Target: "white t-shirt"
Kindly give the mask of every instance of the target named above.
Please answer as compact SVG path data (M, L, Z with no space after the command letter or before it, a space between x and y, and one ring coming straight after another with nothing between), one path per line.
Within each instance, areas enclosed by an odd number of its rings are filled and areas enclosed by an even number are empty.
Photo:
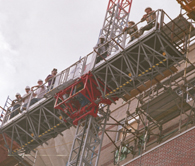
M29 91L30 92L24 95L24 94L22 98L25 98L24 100L24 104L28 103L30 97L31 96L31 91ZM32 98L34 98L32 97ZM27 97L26 96L27 96ZM25 97L26 97L26 98Z
M19 99L16 100L14 105L22 105L22 99L17 100Z
M37 98L43 98L43 97L46 92L46 86L44 85L40 87L36 90L35 94L37 95Z

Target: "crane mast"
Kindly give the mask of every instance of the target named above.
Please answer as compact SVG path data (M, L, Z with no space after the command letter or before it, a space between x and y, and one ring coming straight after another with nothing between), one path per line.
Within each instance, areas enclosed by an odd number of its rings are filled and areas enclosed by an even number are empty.
M92 115L87 115L84 121L80 120L78 123L74 140L72 146L69 158L68 165L70 166L93 165L97 166L98 164L101 148L102 143L104 135L105 126L110 114L109 105L112 103L104 101L108 106L104 112L103 108L99 109L99 104L103 101L99 101L98 104L93 106L92 111L95 109L101 114L101 117L97 118ZM109 0L103 26L101 30L100 35L104 35L107 41L115 37L121 33L127 22L129 17L132 1L133 0ZM118 45L114 42L111 42L109 50L109 54L115 52L119 49ZM115 39L119 45L122 43L124 35L120 35Z
M118 35L120 34L126 25L128 21L129 16L132 3L132 0L109 0L105 17L103 24L103 26L101 30L100 35L104 35L107 41L117 36L116 41L120 44L121 44L123 40L124 34L119 36ZM110 49L110 55L113 51L114 52L119 49L119 48L116 43L112 42Z
M183 39L191 35L191 37L195 36L195 28L181 15L173 20L161 9L155 11L156 18L150 22L154 25L148 32L138 36L126 45L126 32L122 33L128 21L132 3L132 0L109 0L103 25L100 31L100 36L105 40L99 47L95 47L93 51L81 59L52 78L52 83L44 94L44 97L36 103L32 105L30 99L34 97L31 91L26 110L12 118L9 116L15 111L10 109L12 100L8 98L4 107L0 107L2 123L0 130L9 154L13 156L24 165L27 166L26 159L21 158L21 154L29 154L34 152L36 160L37 153L36 148L51 139L74 126L76 129L68 161L68 166L98 166L104 136L104 132L118 151L117 164L119 164L122 152L122 148L126 135L122 139L120 149L107 133L106 125L119 125L126 129L122 132L131 133L135 140L135 150L138 146L139 142L145 141L143 145L145 149L149 132L150 123L156 125L159 129L161 134L162 127L149 116L161 116L162 109L156 106L150 115L149 114L147 103L142 108L143 102L141 98L149 94L148 101L152 100L151 93L143 93L154 90L151 88L158 84L158 87L167 90L167 87L160 84L162 80L176 73L181 62L186 59L186 43ZM141 116L144 111L148 111L144 116L148 123L143 123L145 130L143 141L139 132L135 132L127 128L128 122L124 125L111 116L111 104L116 102L119 98L128 101L134 99L138 100L135 114ZM184 3L178 0L177 1L188 7L184 8L189 12L189 17L193 15L193 7L194 1L189 0ZM100 52L100 50L107 47L105 57ZM163 118L167 119L166 113L163 112ZM134 154L134 149L129 150ZM107 123L108 120L114 123ZM101 61L97 61L101 56ZM127 116L130 116L127 110ZM191 9L188 8L191 4ZM134 33L139 33L138 30Z

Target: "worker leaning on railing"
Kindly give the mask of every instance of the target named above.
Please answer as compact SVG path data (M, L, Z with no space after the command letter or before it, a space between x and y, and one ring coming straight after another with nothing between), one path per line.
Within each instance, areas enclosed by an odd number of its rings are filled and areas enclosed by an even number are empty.
M139 37L138 29L137 24L136 26L134 21L129 21L128 24L128 26L123 29L123 32L127 31L127 34L129 34L131 38L129 42L127 43L129 43L135 39Z
M32 87L31 86L31 91L35 91L34 94L36 94L37 99L39 100L44 97L44 95L46 92L46 87L43 83L43 80L39 79L37 83L39 84L37 85L36 85Z
M43 80L39 79L37 83L39 84L30 88L29 86L26 86L25 91L27 92L21 98L21 96L18 92L16 95L16 99L12 101L12 102L11 106L7 109L8 113L6 117L8 118L10 114L10 118L10 119L17 115L20 112L22 112L28 108L26 107L28 107L34 104L38 101L43 98L45 93L47 92L47 88L46 87L43 83ZM53 72L49 75L47 77L45 80L46 83L48 83L48 87L50 91L52 89L55 82L55 77L57 73L57 69L54 68L52 71ZM10 111L11 112L11 116L10 113Z
M108 55L108 53L109 43L105 44L106 43L106 39L104 35L102 35L104 34L100 35L98 44L94 47L95 51L96 49L99 55L97 55L96 62L96 64L100 62L101 60L105 59Z
M16 94L16 98L17 99L13 100L11 105L8 109L9 113L11 111L10 119L17 115L20 112L24 112L22 111L26 110L28 105L30 106L34 104L38 101L43 98L47 90L45 85L44 85L42 80L40 78L37 83L39 84L30 88L29 86L26 86L25 91L27 92L21 97L22 96L18 93Z
M21 104L22 106L22 98L20 94L18 93L17 92L15 96L16 98L16 99L12 101L11 108L11 112L12 112L10 116L10 119L17 115L18 113L19 115ZM7 111L10 111L10 107L9 107Z
M152 29L155 25L155 22L154 22L156 18L155 10L154 12L151 7L147 7L145 10L146 14L142 16L144 17L141 18L141 22L142 22L146 20L147 21L147 25L145 26L140 28L140 30L139 34L141 35L145 32L144 31Z
M35 104L38 101L43 98L45 93L46 93L46 87L43 83L43 80L39 79L37 83L39 84L32 87L31 86L31 91L29 86L27 86L25 90L26 90L27 94L26 93L23 97L24 104L22 108L22 110L25 110L27 106L28 102L30 107L31 105Z
M24 94L22 98L23 102L22 110L20 111L26 110L28 103L30 102L29 106L37 102L37 99L33 98L37 95L32 91L31 91L29 86L26 86L25 90L26 92L25 96Z
M55 77L57 73L57 69L55 67L51 72L51 74L50 74L46 77L45 82L48 83L48 89L53 89L53 86L55 82Z

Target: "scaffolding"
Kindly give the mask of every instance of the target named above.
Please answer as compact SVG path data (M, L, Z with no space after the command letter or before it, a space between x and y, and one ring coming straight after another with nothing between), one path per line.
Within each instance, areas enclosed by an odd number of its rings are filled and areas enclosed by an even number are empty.
M195 2L192 0L177 0L177 1L181 6L181 7L187 11L187 14L189 17L190 18L194 20L195 20Z
M154 147L177 134L182 132L190 127L194 126L195 96L195 66L188 58L190 42L193 44L194 38L194 28L192 24L181 25L188 22L184 17L181 15L167 23L161 22L164 26L161 29L161 35L164 37L183 53L184 57L177 63L162 74L156 76L151 73L150 77L150 81L144 81L145 86L140 85L135 89L131 90L129 95L127 92L125 96L129 103L124 104L121 108L127 109L127 114L124 120L111 125L121 126L121 129L113 131L108 130L108 132L117 132L118 137L120 133L120 141L114 141L108 134L108 137L115 146L115 164L119 164L122 158L128 154L131 154L127 157L130 159L140 155L144 152ZM129 109L131 103L138 103L135 109ZM136 123L135 127L132 126L131 122ZM168 15L165 12L163 18ZM179 29L176 28L179 24ZM171 53L172 57L175 54ZM166 57L167 53L163 55ZM155 51L153 50L153 55Z
M115 122L115 125L122 126L122 130L120 132L116 130L110 132L116 132L121 134L121 141L117 142L112 140L116 148L114 152L118 153L119 148L126 148L126 150L116 156L118 164L120 163L119 157L123 154L128 154L128 158L131 159L142 154L144 152L152 148L174 136L186 130L195 125L195 77L194 79L195 71L195 66L192 64L186 68L186 78L182 77L185 69L182 70L177 73L173 74L164 80L153 86L149 89L141 93L135 98L132 99L124 105L130 105L136 100L138 103L136 108L132 110L128 107L127 111L128 113L124 123L120 121L119 124ZM131 125L133 124L126 122L132 122L136 123L136 128ZM183 66L186 63L182 62Z
M54 138L63 131L77 125L77 128L69 159L68 165L98 165L99 159L104 133L108 136L119 152L118 161L119 163L122 147L127 143L129 144L127 148L132 155L140 154L152 143L161 142L165 135L163 125L179 116L179 123L177 131L181 132L183 128L193 122L194 110L194 105L186 102L185 94L194 102L194 98L191 92L194 88L191 78L194 72L194 65L186 58L188 40L195 35L195 30L191 23L189 22L181 15L173 20L162 10L155 11L156 16L156 20L153 20L154 26L146 33L127 44L127 37L122 33L117 34L119 29L112 30L115 36L105 29L103 32L111 36L105 44L110 44L111 51L108 57L102 59L99 63L95 63L96 56L101 56L96 50L84 57L68 68L61 72L52 80L53 84L49 88L43 99L32 105L31 106L32 92L27 106L27 110L10 119L10 113L4 109L6 113L2 122L1 129L9 154L15 156L25 166L25 160L21 159L21 153L30 154L31 152L36 153L34 149L44 143L47 144L48 139ZM127 109L127 115L126 121L133 120L138 123L137 129L130 126L133 130L128 128L129 124L124 125L111 116L110 112L109 105L116 102L120 97L125 101L130 101L135 99L139 101L135 112L130 112ZM123 133L129 133L131 136L123 136L123 142L119 147L110 137L106 129L108 118L112 119L116 125L121 125L124 129ZM121 18L125 23L128 18L128 12L122 9L121 6L125 7L119 3L117 5L119 14L126 13L124 17L116 14L114 18L117 19ZM180 80L183 72L177 72L179 67L187 61L191 66L185 69L186 76ZM114 14L116 4L112 4L108 9L108 14L112 8ZM128 11L130 10L131 1L121 1L128 5ZM160 105L161 99L167 99L167 104ZM157 140L151 142L149 138L153 135ZM11 141L6 143L5 135L9 137ZM188 121L184 123L183 115L187 116ZM18 144L18 148L13 148L14 141ZM181 93L175 91L180 87ZM116 23L121 25L120 20Z

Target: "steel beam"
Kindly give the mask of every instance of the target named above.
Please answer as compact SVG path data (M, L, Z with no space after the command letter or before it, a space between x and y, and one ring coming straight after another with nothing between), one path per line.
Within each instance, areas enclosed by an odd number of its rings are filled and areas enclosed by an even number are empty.
M91 116L89 116L83 121L79 121L72 146L71 152L69 157L68 166L80 166L84 165L97 166L101 150L101 147L103 139L106 123L108 119L110 111L109 110L109 105L106 112L106 114L102 117L104 118L95 118Z

